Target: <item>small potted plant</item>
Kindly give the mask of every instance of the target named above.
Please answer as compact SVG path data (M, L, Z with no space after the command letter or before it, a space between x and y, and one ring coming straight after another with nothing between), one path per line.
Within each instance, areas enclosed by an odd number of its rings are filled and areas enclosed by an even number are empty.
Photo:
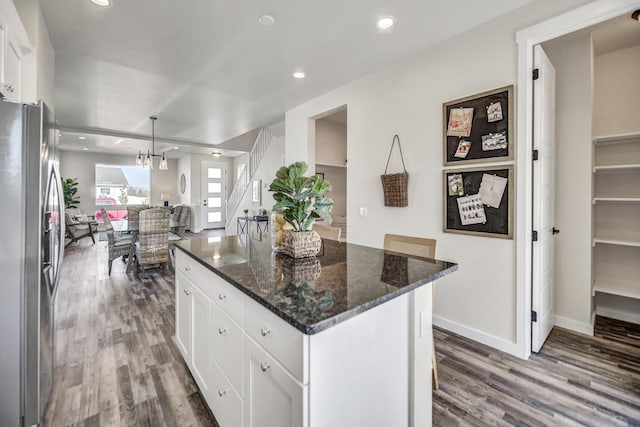
M244 209L243 211L246 218L247 216L248 218L248 209Z
M314 221L319 218L331 223L330 213L333 206L333 201L325 196L331 189L331 183L316 175L310 176L304 176L309 166L303 162L297 162L287 166L282 167L276 172L276 177L270 185L269 191L273 192L273 196L276 203L273 207L273 211L280 211L285 221L291 225L292 229L283 231L280 240L280 245L284 253L295 258L301 258L315 256L321 248L321 238L312 228Z

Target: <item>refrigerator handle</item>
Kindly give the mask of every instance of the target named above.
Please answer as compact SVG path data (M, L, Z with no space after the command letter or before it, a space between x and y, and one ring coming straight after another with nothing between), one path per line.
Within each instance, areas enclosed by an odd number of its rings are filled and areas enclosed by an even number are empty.
M60 271L62 264L64 254L65 236L64 196L61 179L56 166L54 163L53 168L53 172L52 176L57 189L58 200L59 230L58 228L59 238L59 253L57 259L56 273L54 286L53 290L57 289L60 276Z

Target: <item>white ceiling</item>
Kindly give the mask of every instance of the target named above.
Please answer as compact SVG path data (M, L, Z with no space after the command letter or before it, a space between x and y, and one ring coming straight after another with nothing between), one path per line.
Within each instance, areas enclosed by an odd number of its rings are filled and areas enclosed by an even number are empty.
M40 0L56 56L55 99L58 122L64 128L63 143L73 144L86 128L93 134L150 135L149 115L157 115L156 138L208 144L218 144L257 128L282 120L286 110L408 55L440 42L528 3L533 0L457 0L454 7L449 1L322 0L313 2L288 0L112 0L112 6L103 9L87 0ZM377 17L394 15L397 23L391 31L382 32L376 28ZM118 138L89 136L97 147L113 144ZM266 13L275 17L275 25L268 27L260 25L256 18ZM118 146L146 150L148 143L121 141ZM303 81L292 78L294 70L304 70L308 76Z

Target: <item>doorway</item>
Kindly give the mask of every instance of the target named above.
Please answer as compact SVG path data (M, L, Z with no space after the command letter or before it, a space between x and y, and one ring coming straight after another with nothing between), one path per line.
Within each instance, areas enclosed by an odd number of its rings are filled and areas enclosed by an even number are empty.
M226 210L227 172L227 164L219 162L201 161L201 192L202 208L201 223L202 229L221 228L225 227L226 221Z
M535 217L533 192L534 170L533 162L534 154L534 103L533 86L531 82L534 65L534 46L574 33L623 15L630 14L637 6L637 2L623 0L613 1L604 1L600 0L520 31L516 35L518 48L518 138L520 145L518 152L518 209L521 213L517 233L521 236L517 245L517 272L518 324L517 341L523 357L528 357L533 347L532 336L534 314L532 296L541 293L533 279L536 275L541 276L545 267L543 262L535 265L533 261L534 243L534 225L539 218ZM588 282L586 288L581 298L586 298L588 309L591 310L591 290ZM591 159L592 144L590 137L587 144L580 153L586 152ZM591 249L591 225L588 229L589 235L584 246L589 253ZM570 323L574 331L586 326L578 322ZM565 251L563 260L572 260L573 254ZM591 271L591 258L587 265L583 264L581 269ZM555 324L563 320L554 312L553 316ZM591 204L591 193L585 199L586 203ZM574 208L574 217L582 211ZM590 163L585 170L590 171L592 166ZM591 186L591 175L586 181ZM558 283L560 288L564 288L565 283ZM558 147L564 142L558 139ZM585 324L592 326L592 320ZM554 263L555 259L545 261ZM591 126L585 126L591 132ZM579 178L573 182L581 182Z
M347 235L347 128L348 116L346 106L322 115L315 120L315 173L331 183L333 189L326 195L334 201L331 215L333 220L331 227L341 228L340 240L346 241Z

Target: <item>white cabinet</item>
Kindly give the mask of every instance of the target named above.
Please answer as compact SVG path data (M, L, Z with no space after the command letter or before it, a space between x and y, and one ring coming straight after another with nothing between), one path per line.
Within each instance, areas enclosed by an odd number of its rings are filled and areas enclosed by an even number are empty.
M245 400L244 411L245 427L301 427L309 425L303 417L304 402L306 402L306 388L299 384L280 366L278 362L251 339L248 336L245 340Z
M7 37L4 55L3 79L2 84L3 90L2 92L7 99L17 102L21 100L21 85L22 63L22 52L16 43L9 37Z
M640 202L640 139L640 133L599 137L594 139L594 160L593 171L594 175L593 206L594 212L593 255L594 282L593 287L594 292L598 292L633 298L640 299L640 284L637 279L640 275Z
M175 282L175 288L176 302L175 306L176 314L175 326L176 332L176 341L179 349L185 361L190 365L191 355L191 334L192 330L191 309L191 299L189 293L189 289L188 280L181 273L176 273Z
M410 327L410 322L416 322L418 309L422 313L420 319L431 314L430 289L421 288L393 299L311 336L303 333L179 249L176 254L176 340L189 368L221 427L317 427L339 425L361 426L378 425L402 426L430 424L431 392L430 364L432 343L430 334L416 331L431 330L431 324L421 319L422 328ZM411 412L415 402L420 402L419 408ZM415 297L417 291L423 291L419 298Z
M209 390L210 366L210 345L211 341L210 316L210 308L211 300L196 286L192 286L189 291L191 299L191 341L192 345L191 368L193 375L203 394L206 396Z

